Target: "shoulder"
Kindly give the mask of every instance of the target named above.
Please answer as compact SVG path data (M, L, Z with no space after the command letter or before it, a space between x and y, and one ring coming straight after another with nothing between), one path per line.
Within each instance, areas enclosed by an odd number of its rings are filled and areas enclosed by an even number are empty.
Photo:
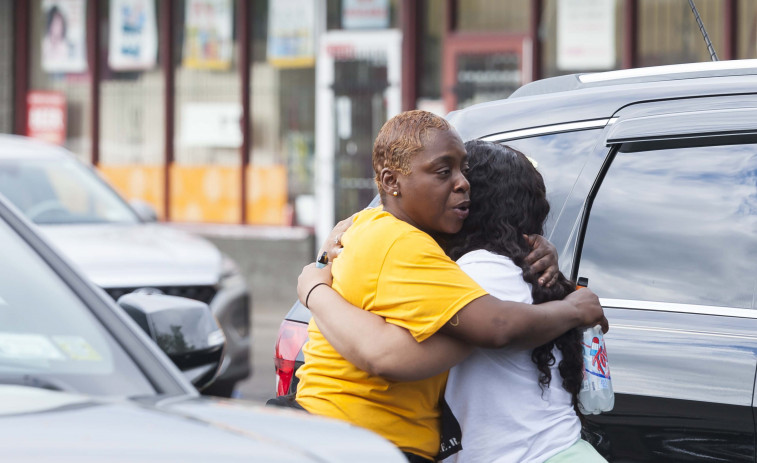
M399 268L422 268L441 265L454 265L459 269L446 255L437 243L427 234L379 209L363 210L356 215L352 225L342 237L343 251L335 261L335 266L332 271L343 268L360 269L364 271L371 269L378 275L388 270Z
M464 254L457 262L463 271L492 295L502 300L532 303L531 287L523 278L523 271L510 258L484 250L477 250Z
M482 249L471 251L458 258L457 262L462 268L480 266L490 266L497 267L502 271L506 271L522 275L522 270L508 257Z
M357 241L361 245L372 245L382 247L400 248L404 251L427 252L431 250L442 252L441 248L431 236L426 233L399 219L379 208L366 209L356 215L352 225L344 235L342 242L346 248Z

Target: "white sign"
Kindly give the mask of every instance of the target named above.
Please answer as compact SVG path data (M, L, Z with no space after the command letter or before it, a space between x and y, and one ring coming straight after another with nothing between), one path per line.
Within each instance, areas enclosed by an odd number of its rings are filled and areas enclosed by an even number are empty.
M310 0L277 0L269 2L268 32L267 49L267 60L274 66L282 68L311 67L315 65L315 6L317 2Z
M345 29L384 29L389 27L389 0L342 0L342 27Z
M114 70L143 70L152 68L156 65L157 49L157 33L155 9L153 0L110 0L110 25L108 63L110 68Z
M560 0L557 4L557 67L561 70L571 71L604 70L614 69L616 65L615 17L616 5L614 0Z
M44 0L42 6L44 31L41 40L41 68L47 72L61 72L76 73L85 72L88 68L86 52L86 13L84 0Z
M214 147L237 148L241 146L242 140L242 134L240 124L242 112L241 104L236 103L184 103L181 112L181 135L180 139L183 146L192 147Z

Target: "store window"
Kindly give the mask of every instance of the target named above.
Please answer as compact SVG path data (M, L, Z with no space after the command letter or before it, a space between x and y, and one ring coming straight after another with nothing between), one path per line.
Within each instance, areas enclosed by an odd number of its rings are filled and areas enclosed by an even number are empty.
M169 167L171 184L170 199L171 219L177 221L229 223L239 223L241 219L241 162L242 128L240 124L242 112L239 70L238 33L236 26L237 0L183 0L175 3L174 19L175 43L175 128L174 163Z
M249 165L247 169L246 214L248 223L275 225L312 225L312 219L306 216L313 213L312 200L313 190L312 186L315 131L315 45L314 39L315 11L312 1L302 5L306 10L296 25L281 20L281 15L286 15L286 8L297 8L297 2L280 3L271 11L271 2L255 2L252 20L253 39L251 63L251 127L252 139ZM300 28L305 33L296 39L299 46L291 48L275 47L276 43L282 43L289 32L288 27Z
M160 39L158 31L162 11L157 0L109 0L101 4L101 54L104 58L100 62L100 151L98 168L127 199L140 199L148 202L156 208L159 216L164 216L165 167L164 162L165 134L165 81L161 66Z
M30 4L31 25L30 44L30 80L28 99L39 101L53 101L54 106L60 110L63 117L56 117L59 136L55 136L55 142L59 142L72 151L80 159L87 162L91 161L91 104L90 91L92 79L87 58L87 2L83 0L58 1L52 0L32 0Z
M455 2L451 10L455 17L452 31L444 37L443 54L442 94L445 112L462 108L483 102L506 98L530 77L524 58L528 46L531 8L528 3L517 1L500 1L476 0L469 2Z
M737 4L738 13L736 26L738 31L737 46L737 59L752 59L757 58L757 4L752 0L740 0Z
M525 34L529 32L530 16L530 4L521 0L457 0L457 22L456 27L457 31L474 32L501 32L517 34Z
M603 71L621 68L622 60L622 40L624 29L623 16L624 0L607 0L599 3L589 1L573 0L569 3L564 0L545 0L540 22L539 39L542 46L542 63L541 78L551 77L579 72ZM590 8L592 14L583 14L579 8Z
M710 61L710 55L690 6L688 2L677 0L640 0L638 14L638 66L642 67L694 62ZM723 2L719 0L697 0L696 6L712 43L716 51L723 49L724 32L723 27Z
M418 70L418 98L417 107L421 109L441 108L435 111L443 113L441 76L442 62L442 47L444 20L444 3L436 0L423 0L421 4L421 30L419 35Z

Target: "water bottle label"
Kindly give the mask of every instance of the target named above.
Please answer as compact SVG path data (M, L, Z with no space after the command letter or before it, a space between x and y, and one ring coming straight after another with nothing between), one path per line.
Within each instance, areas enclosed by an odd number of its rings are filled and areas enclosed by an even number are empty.
M604 344L604 340L601 336L595 335L585 339L582 343L584 352L584 380L582 384L582 390L590 390L594 391L610 388L610 374L606 349ZM591 343L588 342L590 338Z

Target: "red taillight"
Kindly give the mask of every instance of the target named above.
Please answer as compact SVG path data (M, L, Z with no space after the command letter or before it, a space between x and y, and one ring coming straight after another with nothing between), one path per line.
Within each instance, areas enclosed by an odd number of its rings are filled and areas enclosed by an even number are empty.
M289 388L294 374L296 358L303 345L308 340L307 324L284 320L280 326L278 338L275 347L275 355L274 360L276 372L276 387L278 396L285 395L289 392Z

